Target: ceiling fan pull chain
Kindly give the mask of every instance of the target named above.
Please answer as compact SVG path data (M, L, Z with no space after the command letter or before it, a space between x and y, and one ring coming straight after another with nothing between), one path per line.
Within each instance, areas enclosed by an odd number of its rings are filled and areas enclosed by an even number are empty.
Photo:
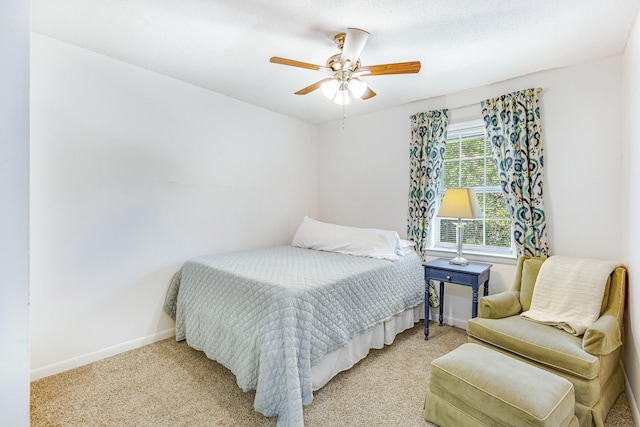
M342 123L342 127L343 131L345 129L346 111L346 104L344 104L342 105L343 109Z

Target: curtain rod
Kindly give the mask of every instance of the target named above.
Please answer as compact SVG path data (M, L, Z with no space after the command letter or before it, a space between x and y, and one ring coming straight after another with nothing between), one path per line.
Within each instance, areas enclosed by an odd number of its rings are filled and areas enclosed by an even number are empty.
M476 102L459 106L448 108L448 110L455 110L469 107L473 106L480 105L480 101ZM542 88L536 88L536 93L540 93L542 92Z

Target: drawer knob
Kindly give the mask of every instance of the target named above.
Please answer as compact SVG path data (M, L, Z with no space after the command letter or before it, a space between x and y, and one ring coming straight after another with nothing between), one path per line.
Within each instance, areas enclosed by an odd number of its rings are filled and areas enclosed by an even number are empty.
M451 280L451 276L446 276L447 280Z

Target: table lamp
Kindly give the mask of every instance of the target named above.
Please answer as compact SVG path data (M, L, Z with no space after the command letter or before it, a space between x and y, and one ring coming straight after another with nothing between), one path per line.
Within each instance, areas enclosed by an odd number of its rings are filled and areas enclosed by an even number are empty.
M461 265L467 265L468 261L461 255L462 251L463 229L465 224L462 221L462 219L471 219L481 217L482 213L476 196L474 190L467 188L448 188L446 191L437 215L438 217L457 218L456 230L457 248L457 256L449 261L450 264Z

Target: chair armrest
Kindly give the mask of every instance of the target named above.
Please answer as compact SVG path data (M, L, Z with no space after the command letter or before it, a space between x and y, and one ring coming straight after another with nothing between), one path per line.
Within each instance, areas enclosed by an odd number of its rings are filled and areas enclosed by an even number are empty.
M519 299L519 292L511 290L503 292L485 297L483 297L479 300L478 309L478 316L482 318L489 318L496 319L513 316L521 312L521 305Z
M582 344L583 350L592 355L605 355L610 353L622 345L621 332L618 319L612 315L603 315L586 330L583 337Z

